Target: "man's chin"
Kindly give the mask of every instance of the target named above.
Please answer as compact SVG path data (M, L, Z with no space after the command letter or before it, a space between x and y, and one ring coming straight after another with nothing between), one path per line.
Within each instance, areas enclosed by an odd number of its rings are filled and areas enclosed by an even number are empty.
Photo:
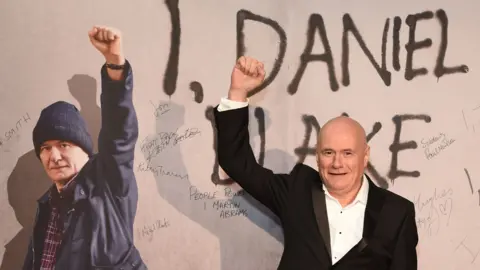
M53 175L50 177L53 182L57 184L64 184L68 182L73 176L74 175L70 175L61 173L62 174L57 174Z
M327 177L326 181L330 187L337 189L349 185L347 184L351 182L351 175L347 174L328 174Z

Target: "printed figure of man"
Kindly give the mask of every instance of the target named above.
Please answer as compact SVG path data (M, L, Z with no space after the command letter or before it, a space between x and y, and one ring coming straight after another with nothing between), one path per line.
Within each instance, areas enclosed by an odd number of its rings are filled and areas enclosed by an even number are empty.
M43 109L33 132L33 142L36 153L53 184L51 188L38 200L38 207L33 231L23 269L27 270L38 269L42 270L131 269L147 269L133 241L133 226L137 208L138 194L136 179L133 171L135 145L138 137L138 121L132 100L133 82L132 68L124 56L122 49L122 36L118 30L107 27L95 26L88 33L91 43L105 58L106 63L101 68L102 91L101 96L101 127L98 144L98 153L94 154L92 141L84 120L75 106L63 101L56 102Z
M248 122L249 118L247 94L262 83L265 77L263 64L254 59L242 56L238 59L231 76L231 85L227 98L222 98L220 103L214 111L217 130L219 166L247 192L267 207L280 218L283 227L285 243L284 250L278 269L287 270L319 270L323 269L352 270L370 269L375 270L417 270L416 248L418 241L414 204L406 199L389 191L377 187L364 172L368 162L370 149L367 143L365 131L358 122L348 117L338 117L330 120L321 128L317 141L317 163L319 171L303 164L296 164L289 174L277 174L261 166L257 163L249 142Z

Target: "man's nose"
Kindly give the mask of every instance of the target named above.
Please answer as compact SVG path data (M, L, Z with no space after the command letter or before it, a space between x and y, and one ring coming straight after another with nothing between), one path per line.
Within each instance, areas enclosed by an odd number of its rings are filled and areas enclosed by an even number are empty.
M332 166L335 168L341 168L343 163L342 159L340 155L335 155L334 158Z
M52 147L50 155L50 160L54 162L59 162L57 161L61 160L61 154L59 150L55 147Z

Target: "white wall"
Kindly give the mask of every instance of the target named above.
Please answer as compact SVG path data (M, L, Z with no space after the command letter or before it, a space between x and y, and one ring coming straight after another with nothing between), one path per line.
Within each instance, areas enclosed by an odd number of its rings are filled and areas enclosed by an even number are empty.
M302 156L296 149L302 146L306 130L302 115L313 115L320 125L330 118L345 112L362 123L367 131L371 132L372 160L368 173L379 184L415 202L420 239L418 248L420 269L478 269L480 249L480 170L478 164L480 117L478 86L479 38L478 33L480 2L473 0L459 2L442 0L385 2L376 0L364 1L253 1L180 1L178 18L173 4L173 20L180 19L181 26L179 52L178 63L171 61L172 74L167 77L169 88L163 84L170 51L175 59L171 43L171 15L165 1L45 1L5 0L0 3L0 143L0 241L4 244L2 269L16 269L24 257L36 200L50 185L33 152L31 132L42 108L60 98L78 105L85 117L95 138L99 128L99 71L103 60L89 43L87 32L93 24L113 25L123 31L126 54L133 66L135 78L134 100L140 121L140 138L137 148L136 162L140 196L136 227L136 242L150 269L275 269L282 252L282 231L271 214L246 194L231 194L240 190L237 185L213 185L212 179L215 157L212 128L204 113L208 106L215 106L228 89L231 69L237 55L237 25L244 17L244 40L247 54L264 61L272 82L252 99L251 122L252 144L258 156L265 142L264 165L278 172L288 172L295 162L305 157L306 164L315 166L313 155ZM310 62L300 76L301 56L305 51L310 18L318 27L323 19L333 61L331 81L325 61ZM352 34L348 35L349 48L341 48L344 24L350 17L380 70L382 66L382 35L388 18L384 73L392 74L389 84L382 79ZM143 170L147 153L143 147L159 133L175 137L190 134L152 158L152 164L163 169L155 172ZM412 53L412 68L426 68L427 74L409 78L407 47L410 32L418 42L429 37L431 45ZM313 29L313 54L322 54L326 51L317 29ZM428 19L418 20L415 30L408 25L409 18L423 12ZM237 207L239 216L224 217L221 207ZM341 59L347 54L350 83L346 84ZM193 81L194 88L203 87L203 99L196 100L190 86ZM434 75L443 67L457 67L452 74ZM265 117L259 124L254 115L256 108L263 110ZM211 193L206 198L194 192ZM225 200L233 200L234 205L221 203ZM314 129L309 146L314 146ZM331 91L336 81L339 90ZM263 120L267 133L261 132ZM266 17L274 21L268 27ZM165 90L174 91L169 98ZM447 47L442 57L442 44ZM277 33L271 26L278 24Z

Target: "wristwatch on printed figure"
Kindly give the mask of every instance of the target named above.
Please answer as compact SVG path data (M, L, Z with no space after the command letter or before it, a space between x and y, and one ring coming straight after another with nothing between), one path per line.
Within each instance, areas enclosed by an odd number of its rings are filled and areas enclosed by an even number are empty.
M124 65L120 65L114 64L106 63L106 67L111 69L114 70L120 70L124 69L125 65L123 64Z

